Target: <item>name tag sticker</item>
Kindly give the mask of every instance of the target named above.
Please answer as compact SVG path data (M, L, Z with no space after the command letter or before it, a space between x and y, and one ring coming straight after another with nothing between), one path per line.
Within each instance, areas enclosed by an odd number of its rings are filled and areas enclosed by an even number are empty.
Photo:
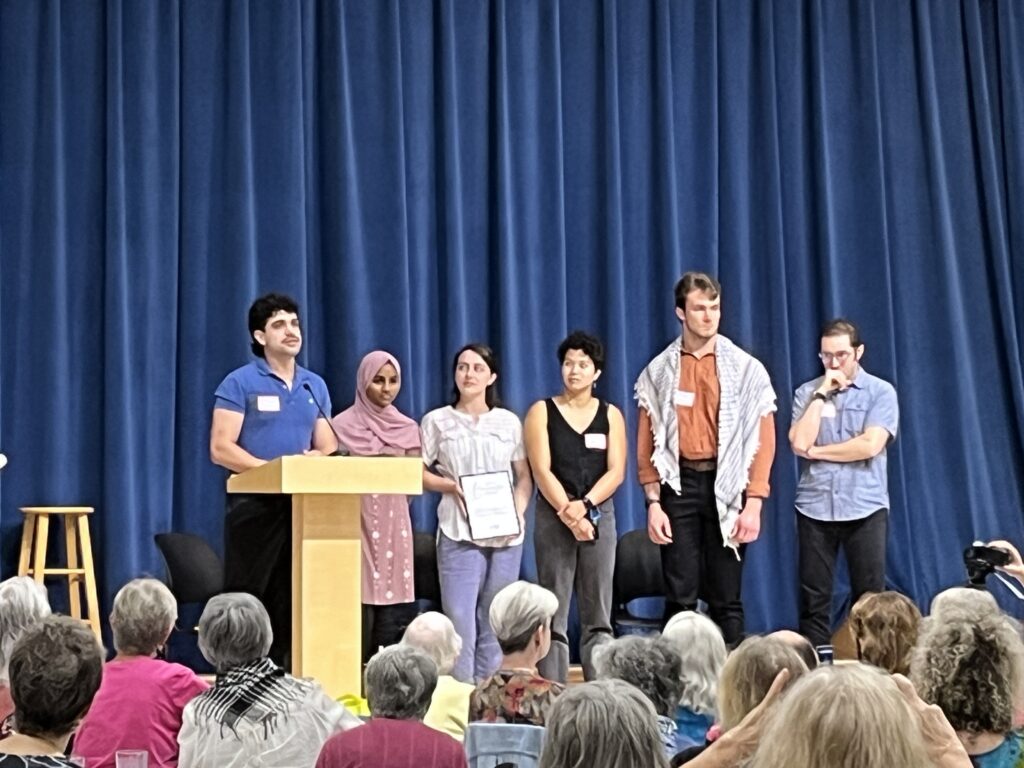
M257 397L257 410L261 412L280 412L280 398L275 395L261 395Z
M607 450L607 439L606 435L598 433L586 433L584 436L585 446L587 449L598 450Z
M682 390L676 390L674 393L673 402L675 406L688 408L693 406L695 401L695 392L691 392Z
M831 402L826 402L822 408L821 414L821 418L835 418L837 414L835 403Z

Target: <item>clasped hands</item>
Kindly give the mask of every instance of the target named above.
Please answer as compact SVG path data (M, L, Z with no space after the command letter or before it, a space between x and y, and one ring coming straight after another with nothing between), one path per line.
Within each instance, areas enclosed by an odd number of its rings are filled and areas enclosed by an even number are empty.
M590 541L594 539L594 527L586 517L587 510L582 500L572 500L558 510L557 514L562 523L568 527L577 541Z

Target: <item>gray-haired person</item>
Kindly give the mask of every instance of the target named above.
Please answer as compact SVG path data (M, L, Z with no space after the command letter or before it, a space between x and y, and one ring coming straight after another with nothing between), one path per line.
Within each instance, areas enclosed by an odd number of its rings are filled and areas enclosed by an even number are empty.
M34 627L51 613L46 591L42 584L27 576L11 577L0 584L0 738L10 735L12 729L14 706L10 691L8 668L12 652L15 644L25 632Z
M312 766L323 743L335 732L360 725L360 721L327 695L315 680L293 678L268 657L273 638L269 616L261 601L246 593L227 593L210 599L199 621L199 647L205 658L216 668L218 675L214 686L195 698L185 707L179 740L181 768L239 768L252 765Z
M438 676L436 664L425 652L403 643L385 648L370 659L365 671L365 686L368 703L372 716L370 722L360 728L333 736L325 744L316 763L317 768L406 768L412 764L426 768L465 768L467 761L462 745L452 737L426 726L421 722L428 709Z
M547 654L551 645L551 622L558 608L558 600L552 592L535 584L518 580L498 592L491 605L489 621L503 653L502 665L494 674L479 683L470 698L470 720L497 723L544 725L547 713L556 697L564 691L564 685L539 676L537 665Z
M64 754L74 729L89 708L101 680L103 657L102 650L93 632L81 621L61 616L51 616L43 619L23 634L11 652L8 669L15 708L16 733L0 742L0 766L29 766L33 768L69 768L74 765Z
M674 716L677 725L676 744L678 750L705 744L707 731L713 726L717 716L717 680L727 656L727 650L721 632L715 623L702 614L690 611L675 614L665 626L662 637L673 645L680 654L682 663L681 670L682 690Z
M176 765L178 760L178 734L181 728L183 708L195 697L210 686L187 667L157 659L177 620L177 603L169 589L157 579L143 578L131 581L119 590L115 598L110 620L116 656L104 666L103 681L90 709L75 735L75 753L85 758L88 765L97 768L114 768L118 750L145 750L154 765Z
M670 641L662 637L627 636L601 645L595 652L595 663L599 677L603 679L620 679L638 688L650 701L657 715L658 726L666 757L671 757L677 753L675 712L683 690L682 671L682 657Z
M456 659L461 649L462 642L455 630L453 623L443 614L436 612L426 612L415 618L406 629L401 644L422 650L434 660L438 671L437 685L432 696L430 706L423 720L427 726L446 733L459 741L463 741L468 720L469 698L475 686L455 679L451 674Z
M546 737L539 764L540 768L574 768L581 765L590 768L668 768L668 762L663 749L655 711L649 699L633 686L619 680L601 680L569 688L552 706L546 728Z
M925 619L911 658L910 676L921 698L927 703L938 705L951 723L968 754L982 766L1016 766L1024 749L1024 735L1013 727L1024 686L1024 644L1019 623L1004 614L987 610L987 606L980 602L958 608L947 604L942 612Z

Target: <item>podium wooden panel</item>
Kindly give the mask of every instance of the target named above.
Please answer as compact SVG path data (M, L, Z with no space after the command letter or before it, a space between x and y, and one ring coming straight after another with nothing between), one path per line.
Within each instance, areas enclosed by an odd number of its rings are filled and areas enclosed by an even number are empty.
M361 692L361 561L360 499L363 494L396 494L417 495L422 492L422 460L418 457L326 457L286 456L228 479L227 490L231 493L291 494L292 498L292 674L316 678L331 696Z

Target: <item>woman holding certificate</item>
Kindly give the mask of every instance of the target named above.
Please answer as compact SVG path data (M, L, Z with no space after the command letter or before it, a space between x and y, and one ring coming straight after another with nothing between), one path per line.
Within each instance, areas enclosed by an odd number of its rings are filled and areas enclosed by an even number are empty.
M361 582L364 621L363 654L365 662L379 647L394 644L400 640L405 628L415 615L414 574L414 542L407 497L399 494L367 494L361 500L362 565ZM358 367L354 404L334 417L332 424L343 445L355 456L419 455L419 431L415 421L401 413L393 404L401 387L401 369L396 358L385 351L374 351L365 356Z
M595 679L591 656L596 644L613 635L610 621L615 552L617 539L612 496L623 481L627 454L624 419L618 407L594 397L593 388L602 371L605 359L601 340L581 331L574 331L557 348L564 388L562 394L533 404L526 417L525 428L527 453L539 490L534 538L539 584L556 594L560 607L553 617L551 650L538 666L541 676L562 683L566 682L569 659L567 624L571 594L575 583L581 626L581 659L586 680Z
M464 643L451 675L466 683L490 676L500 665L502 654L489 622L489 605L498 591L519 578L525 515L533 486L522 440L522 425L515 414L498 406L495 384L499 372L493 351L483 344L468 344L455 355L453 404L426 413L420 425L425 489L443 494L438 509L437 556L443 607Z

